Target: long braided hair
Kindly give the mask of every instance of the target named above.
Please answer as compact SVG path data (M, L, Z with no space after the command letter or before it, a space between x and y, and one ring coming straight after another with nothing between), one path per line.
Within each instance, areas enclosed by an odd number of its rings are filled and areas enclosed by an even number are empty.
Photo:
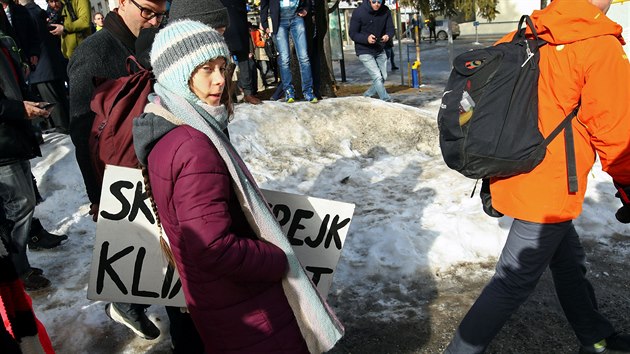
M151 187L148 169L146 166L141 166L141 169L144 180L145 191L149 197L152 209L156 219L157 226L159 231L159 235L160 247L166 259L171 266L177 269L175 262L174 256L170 247L163 235L163 230L160 218L154 198Z

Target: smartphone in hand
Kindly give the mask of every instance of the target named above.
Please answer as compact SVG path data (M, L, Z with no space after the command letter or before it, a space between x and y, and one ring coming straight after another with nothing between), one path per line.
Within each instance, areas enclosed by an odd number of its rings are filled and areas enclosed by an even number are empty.
M49 109L55 106L57 104L54 102L50 103L46 103L43 105L38 108L40 108L48 110Z

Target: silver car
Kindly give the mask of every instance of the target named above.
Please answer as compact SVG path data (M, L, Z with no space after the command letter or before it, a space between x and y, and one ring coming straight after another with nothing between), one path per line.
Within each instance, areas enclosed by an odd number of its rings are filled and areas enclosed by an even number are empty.
M456 39L460 34L460 30L459 25L456 21L452 20L436 20L436 35L439 40L444 40L448 39L448 26L450 23L450 28L453 39ZM429 30L425 22L423 25L421 33L422 39L429 39Z

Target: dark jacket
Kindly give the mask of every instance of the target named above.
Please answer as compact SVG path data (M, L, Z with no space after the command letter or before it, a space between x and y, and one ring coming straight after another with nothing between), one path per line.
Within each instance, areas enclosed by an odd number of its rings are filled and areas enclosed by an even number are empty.
M393 22L390 10L386 5L382 4L378 11L374 11L371 6L369 1L364 1L352 14L350 22L349 34L351 38L355 43L355 51L357 55L366 54L376 55L382 52L384 47L385 43L380 42L380 38L386 34L391 38L395 34ZM377 42L373 44L368 44L368 37L373 34L377 37Z
M150 112L134 120L134 142L139 160L147 165L154 198L165 233L168 237L180 276L187 305L196 327L205 345L206 353L308 353L306 345L301 335L294 315L284 294L281 281L288 268L286 256L280 248L257 238L248 223L238 201L229 172L216 148L205 134L187 125L177 126Z
M226 7L229 17L229 25L224 34L225 40L231 53L249 53L249 30L247 16L247 0L221 0L222 4Z
M11 1L9 4L9 9L12 19L12 25L15 34L14 38L19 46L22 50L26 59L30 59L31 56L40 56L40 40L33 21L27 9L23 5L16 4Z
M46 12L34 3L29 3L25 6L28 11L35 24L35 29L40 39L40 54L38 63L35 71L32 71L29 77L29 83L34 84L58 80L67 80L66 70L67 62L62 53L59 39L51 34L48 29L46 20L47 16Z
M10 58L6 56L0 45L0 166L6 165L40 156L41 152L30 121L25 118L26 114L22 98L22 93L16 79L13 68L16 64L11 64Z
M89 137L95 115L90 108L90 104L95 87L93 81L94 77L101 78L114 79L128 75L126 68L126 58L134 54L135 38L124 24L116 12L110 12L105 19L105 27L82 42L76 49L69 62L68 69L70 96L70 134L75 147L75 152L78 164L82 173L88 196L92 203L100 203L100 191L99 184L92 166L89 148Z
M269 27L269 17L272 22L272 31L274 34L278 31L280 19L280 0L262 0L260 4L260 13L262 25L265 30ZM310 1L306 0L300 0L296 13L302 10L310 11Z

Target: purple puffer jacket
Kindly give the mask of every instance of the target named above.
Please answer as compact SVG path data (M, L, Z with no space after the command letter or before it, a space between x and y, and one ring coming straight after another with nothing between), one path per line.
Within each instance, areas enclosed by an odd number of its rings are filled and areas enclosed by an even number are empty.
M156 126L164 126L165 119L152 114L145 114L134 127L134 140L138 151L138 145L145 145L139 150L148 152L148 166L151 186L162 224L167 235L176 261L189 311L205 346L206 353L309 353L299 330L296 320L284 294L281 281L288 268L286 255L276 246L256 238L240 207L226 166L216 149L207 136L189 126L172 127L165 135L156 134ZM147 161L147 156L139 156L140 161Z

